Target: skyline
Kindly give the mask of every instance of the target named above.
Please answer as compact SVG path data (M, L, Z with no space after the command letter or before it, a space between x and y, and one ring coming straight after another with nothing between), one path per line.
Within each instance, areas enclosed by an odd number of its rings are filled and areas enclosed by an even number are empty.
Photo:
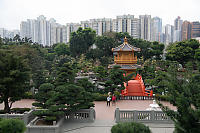
M175 0L177 1L170 0L166 1L152 0L151 1L145 0L136 1L126 0L122 2L119 0L108 0L110 1L102 0L72 0L74 1L68 0L69 1L63 0L52 1L44 0L41 1L37 0L29 0L27 3L27 0L0 0L0 8L1 9L0 13L1 19L0 24L0 28L5 28L9 30L19 29L21 21L25 21L28 19L35 19L40 15L44 15L47 19L54 18L56 22L66 26L66 23L79 23L86 20L100 18L110 18L114 19L119 15L129 14L134 15L136 19L141 15L149 14L153 17L159 16L158 17L162 18L163 25L168 24L174 25L174 21L177 16L180 16L182 20L195 21L200 21L200 16L198 13L200 12L200 8L197 7L200 5L200 0Z

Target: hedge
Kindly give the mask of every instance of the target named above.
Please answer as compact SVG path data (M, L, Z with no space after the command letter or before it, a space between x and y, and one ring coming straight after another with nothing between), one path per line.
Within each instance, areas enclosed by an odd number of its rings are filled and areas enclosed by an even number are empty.
M2 119L0 122L0 133L24 133L26 129L26 127L23 121L22 120L14 119Z
M151 133L151 132L148 126L145 126L145 125L141 123L131 122L125 122L123 123L119 123L113 126L111 130L111 133Z

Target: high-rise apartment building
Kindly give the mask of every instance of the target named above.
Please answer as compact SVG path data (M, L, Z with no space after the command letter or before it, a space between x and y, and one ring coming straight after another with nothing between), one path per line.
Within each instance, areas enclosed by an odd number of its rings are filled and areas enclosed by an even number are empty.
M196 21L198 22L192 22L192 30L191 34L193 35L191 35L192 37L193 38L200 37L200 22Z
M39 30L39 36L38 43L45 45L44 46L48 45L47 41L48 43L47 36L48 33L47 28L47 24L46 17L45 17L42 15L37 18L37 19L39 26L38 24L39 28L38 26Z
M181 31L183 20L182 21L179 15L174 21L174 35L173 39L174 37L173 42L175 42L181 41Z
M156 41L161 42L162 28L162 19L158 17L154 17L153 19L152 17L151 26L151 41Z
M167 24L165 27L165 44L167 45L173 42L173 41L174 27L171 25Z
M54 44L56 43L67 42L67 36L64 36L67 34L66 27L61 25L57 23L56 24L56 20L52 18L50 20L46 20L46 19L47 18L42 15L35 19L27 19L27 21L22 21L20 25L20 34L21 38L26 38L24 37L31 38L32 41L35 42L42 44L45 46L49 46Z
M20 34L21 38L26 38L24 37L28 36L28 23L24 21L22 21L20 25Z
M0 36L1 38L5 38L6 36L6 34L7 30L3 28L0 28Z
M113 19L112 22L112 31L114 32L118 32L118 26L117 19Z
M81 27L84 28L90 28L94 30L95 30L97 35L102 35L106 32L111 32L112 30L112 26L113 22L112 24L112 19L108 18L103 18L101 19L91 19L88 21L81 21Z
M29 19L26 21L21 22L20 31L21 37L25 37L32 38L33 42L37 42L46 45L50 45L61 42L65 42L66 43L70 41L70 33L77 31L79 27L86 28L90 28L96 31L96 35L102 35L106 32L125 32L129 33L132 37L136 39L138 38L143 39L149 41L156 41L168 44L173 42L199 37L200 35L200 22L194 22L190 23L186 21L184 23L179 16L174 20L174 26L170 25L167 25L162 28L162 19L158 17L153 17L151 20L151 15L140 15L139 18L135 18L134 15L127 14L129 15L124 15L116 16L116 19L106 18L92 19L85 21L81 21L81 23L68 23L64 26L59 24L53 19L47 20L44 16L40 16L35 20L34 18L33 20ZM0 30L0 35L6 34Z
M117 22L117 32L128 32L131 36L132 34L131 33L131 29L133 18L134 20L134 15L123 15L121 16L117 16L116 20Z
M62 32L61 30L62 34L62 41L63 43L67 43L67 30L66 26L63 26L62 24L61 28Z
M191 39L191 38L192 24L190 22L186 21L184 21L182 25L182 26L181 30L182 28L181 32L181 36L182 40L187 40Z
M141 15L139 16L140 22L140 38L145 40L150 41L151 39L151 15Z
M19 35L20 34L19 30L14 30L10 31L5 29L6 28L0 28L0 37L3 38L13 38L18 34Z
M131 36L135 39L140 38L140 19L136 18L135 18L131 20Z

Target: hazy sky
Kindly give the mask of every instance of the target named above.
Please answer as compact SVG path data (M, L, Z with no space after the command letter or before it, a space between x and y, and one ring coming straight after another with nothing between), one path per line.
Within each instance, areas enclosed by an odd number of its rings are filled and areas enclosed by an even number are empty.
M102 17L111 18L116 18L117 15L121 15L128 14L135 15L136 19L140 15L148 14L153 17L157 16L162 18L164 24L173 24L174 19L179 15L183 20L196 21L200 21L200 0L0 0L0 28L6 28L10 30L13 29L19 29L21 21L25 21L27 19L36 19L39 15L43 15L47 17L47 19L51 18L55 18L57 22L64 25L71 22L79 22L85 20L96 18L104 18Z

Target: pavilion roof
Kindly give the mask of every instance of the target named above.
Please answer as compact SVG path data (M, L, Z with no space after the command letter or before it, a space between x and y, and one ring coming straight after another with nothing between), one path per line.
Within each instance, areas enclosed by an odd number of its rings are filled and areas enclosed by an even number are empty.
M128 43L126 37L124 39L124 43L115 48L112 49L113 52L122 51L140 51L140 48L135 47L129 44Z

